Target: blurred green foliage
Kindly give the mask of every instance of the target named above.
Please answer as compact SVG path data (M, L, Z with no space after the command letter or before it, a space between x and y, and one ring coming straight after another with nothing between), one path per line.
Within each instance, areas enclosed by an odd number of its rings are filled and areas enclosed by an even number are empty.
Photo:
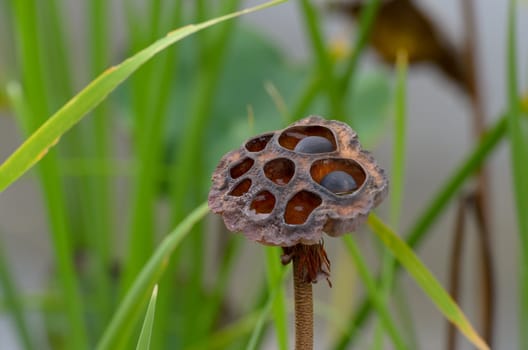
M393 71L385 67L358 69L358 64L382 1L372 0L360 16L351 55L337 59L332 54L324 34L325 12L307 0L301 0L300 12L310 52L308 59L295 61L249 20L227 20L174 45L146 63L83 122L65 134L55 150L41 149L36 175L49 225L49 236L55 260L42 295L35 296L18 287L8 259L0 254L1 311L10 311L23 349L82 349L96 346L134 348L140 333L140 317L144 314L154 282L161 283L154 316L153 307L148 312L149 346L153 349L197 349L259 347L267 333L269 312L273 310L276 329L283 331L287 324L276 316L289 312L284 301L284 270L268 263L268 281L260 275L262 288L249 298L251 306L240 305L227 294L241 254L242 239L233 235L217 234L213 245L209 238L224 227L215 221L199 222L208 209L202 204L210 184L210 175L222 155L255 134L278 129L310 113L348 122L359 134L362 144L370 149L388 134L395 105L405 106L405 94L393 96ZM65 1L0 0L0 108L7 109L27 137L42 138L42 132L33 133L55 110L71 98L77 100L78 81L89 80L178 27L231 13L241 6L238 0L188 2L161 0L115 3L98 0L84 3L81 13L86 39L76 32L80 23L72 23ZM479 168L506 133L505 120L500 121L438 190L411 227L406 242L414 249L472 174ZM389 323L382 298L391 297L391 284L374 279L375 270L367 271L356 249L353 254L371 288L375 282L385 293L379 294L372 287L357 310L343 310L351 322L332 347L341 350L353 343L373 308L368 298L377 298L377 309L398 345L412 335L402 334ZM113 50L117 13L125 15L124 38L117 44L121 51ZM511 122L523 112L513 108L518 100L518 91L510 89ZM384 272L388 282L396 278L396 263L390 259ZM74 44L82 41L87 52L80 63ZM26 322L30 311L42 315L42 323ZM405 125L400 125L394 136L404 142ZM84 107L90 110L99 102L89 98ZM284 334L278 336L278 345L284 348ZM403 181L397 181L398 193L402 195ZM396 152L404 159L403 147ZM404 169L406 164L396 164L395 168Z

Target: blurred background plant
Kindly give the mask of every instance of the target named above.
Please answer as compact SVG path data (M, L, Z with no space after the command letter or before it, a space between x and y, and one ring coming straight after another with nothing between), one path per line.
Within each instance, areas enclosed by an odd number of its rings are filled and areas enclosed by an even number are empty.
M41 224L19 248L24 256L34 237L47 237L53 259L49 263L27 254L25 266L12 266L16 254L3 241L11 227L6 214L0 223L0 307L10 319L10 329L19 336L16 346L26 349L78 349L109 346L105 341L118 307L151 255L170 230L206 199L211 173L222 155L256 133L277 129L311 113L349 122L367 148L389 143L391 202L384 210L393 229L405 227L404 236L413 249L421 244L450 203L460 203L451 247L439 251L451 263L449 288L455 298L459 296L462 280L475 279L480 295L473 318L488 343L513 344L505 340L493 340L499 318L494 302L502 288L520 288L518 301L519 329L528 328L528 196L526 106L521 104L515 33L515 1L510 3L507 75L503 73L508 92L501 115L488 126L479 72L478 26L471 0L462 1L463 40L452 40L444 31L443 22L424 11L417 0L326 1L293 0L306 40L307 58L295 59L264 31L277 21L271 16L258 26L253 18L223 22L172 46L144 65L77 126L63 136L58 145L41 160L31 175L1 194L2 208L31 222L36 214ZM98 75L178 27L233 12L246 3L239 0L72 2L60 1L0 0L0 98L2 138L16 125L23 138L32 134L44 121ZM265 266L248 254L252 246L237 235L227 234L217 218L210 218L197 224L164 264L167 270L160 282L155 314L151 305L142 331L141 322L149 298L138 297L137 310L115 348L136 346L140 334L149 333L151 349L234 349L252 347L289 348L290 309L277 250L269 248ZM334 326L325 343L319 338L319 348L345 349L365 344L381 350L396 333L410 349L431 348L412 310L414 306L396 272L396 263L376 241L362 240L363 251L370 251L370 278L379 274L377 295L385 296L399 326L389 332L377 318L369 301L373 290L357 291L348 255L363 269L356 250L346 250L328 242L341 255L335 259L334 293L317 298L316 317ZM416 151L407 143L412 130L407 114L407 71L424 64L437 68L447 86L468 101L467 115L474 143L448 169L413 212L406 212L408 197L418 175L405 171ZM497 205L485 163L501 139L509 138L512 153L513 187L519 230L519 285L502 285L493 278L493 235L503 230L502 222L490 222ZM478 265L464 277L463 251L476 246ZM478 239L462 245L468 230L463 224L468 214L474 215ZM20 288L19 283L39 265L38 288ZM1 140L0 154L6 158L16 146ZM451 329L445 338L447 348L456 349L455 330ZM528 334L518 331L520 349L528 348ZM370 63L369 45L385 65ZM451 135L439 135L440 145L451 142ZM28 201L42 201L34 215ZM26 190L18 203L9 199ZM509 181L509 173L501 172L501 181ZM19 183L37 183L28 190ZM433 332L443 340L443 329ZM250 276L240 274L242 264ZM449 243L452 238L446 235L440 239Z

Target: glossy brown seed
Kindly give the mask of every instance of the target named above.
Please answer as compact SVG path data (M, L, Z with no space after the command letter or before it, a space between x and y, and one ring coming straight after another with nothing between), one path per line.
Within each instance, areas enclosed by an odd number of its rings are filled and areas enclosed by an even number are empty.
M230 174L233 179L239 178L239 177L243 175L250 170L254 163L254 160L250 158L245 158L240 162L233 166L230 170Z
M279 158L270 161L264 165L264 172L267 178L280 185L285 185L289 183L295 172L295 164L291 160L284 158Z
M319 206L322 202L321 198L317 195L313 193L306 191L300 191L291 198L286 207L284 217L286 223L293 225L299 225L305 223L312 211Z

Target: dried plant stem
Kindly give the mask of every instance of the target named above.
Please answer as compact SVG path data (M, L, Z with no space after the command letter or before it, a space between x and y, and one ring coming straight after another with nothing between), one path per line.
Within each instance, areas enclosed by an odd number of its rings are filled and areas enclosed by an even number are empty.
M480 266L480 287L481 292L480 303L482 329L484 340L493 347L493 336L495 312L495 296L493 262L491 242L490 193L489 172L484 164L476 173L477 185L474 196L473 209L478 227L479 241L479 260L477 264ZM478 72L478 49L477 26L475 18L475 11L474 0L465 0L461 2L465 25L466 39L465 55L467 72L467 81L473 116L473 131L475 140L480 142L486 131L485 114Z
M331 288L330 275L330 262L325 252L322 240L320 243L311 245L299 244L289 247L283 247L284 254L281 256L281 260L284 265L293 261L294 289L295 329L295 350L313 350L313 307L312 284L316 282L321 278L325 278Z
M299 263L299 257L295 256L293 259L294 290L295 314L295 350L313 350L313 307L312 284L311 282L305 282L305 278L303 276L303 270Z
M464 240L466 231L465 228L465 222L468 209L468 196L464 196L459 199L458 209L455 224L453 243L451 251L450 265L450 273L449 290L450 294L455 301L460 305L460 276L462 269L462 257L464 249ZM449 350L456 350L456 335L457 329L452 323L448 323L446 349Z

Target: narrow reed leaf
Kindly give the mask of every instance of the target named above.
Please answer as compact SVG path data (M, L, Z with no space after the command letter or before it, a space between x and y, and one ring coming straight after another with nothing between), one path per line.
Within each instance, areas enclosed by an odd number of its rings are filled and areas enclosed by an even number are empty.
M399 51L397 56L396 69L397 78L395 90L394 111L393 157L391 176L391 189L389 199L389 214L391 226L398 229L401 215L402 201L404 186L406 122L406 85L408 61L407 51ZM390 294L390 287L393 285L394 273L392 266L394 262L392 256L387 250L383 250L382 259L382 270L381 274L382 278L381 294L386 305ZM381 324L378 324L374 333L375 344L374 349L383 349L383 335L381 331Z
M204 133L210 121L213 103L212 102L218 94L218 86L230 39L234 31L235 21L218 25L216 35L210 37L206 42L200 42L199 55L198 59L202 66L197 75L190 105L190 114L184 124L182 137L176 146L174 161L178 163L174 168L170 185L172 204L172 222L179 222L188 207L195 204L196 199L206 195L200 181L196 180L196 175L202 172L201 162L204 154L202 144ZM197 330L193 325L198 321L199 316L195 311L201 304L198 291L203 289L205 266L201 255L205 246L204 230L197 230L189 242L191 257L190 281L186 289L188 291L187 302L184 306L183 312L188 322L183 332L183 344L190 344L198 337ZM226 13L233 11L238 7L241 0L226 0L221 2L221 7Z
M344 120L345 116L342 109L343 105L339 98L340 97L337 82L335 68L325 43L319 14L311 0L301 0L300 3L304 16L305 24L312 48L313 54L317 58L318 74L325 77L321 81L325 88L332 116L332 119Z
M146 48L116 66L109 68L74 97L53 115L18 148L0 167L0 192L2 192L42 158L48 151L52 147L59 141L61 136L82 119L91 110L105 99L108 94L140 67L157 54L176 42L194 33L224 21L246 14L267 8L284 2L287 0L274 0L269 2L197 24L193 24L185 26L169 33Z
M274 104L276 109L281 115L286 125L288 124L289 116L290 116L287 105L284 98L276 86L272 81L265 81L264 86L265 90L272 100Z
M515 204L517 213L518 226L520 245L521 250L520 255L520 270L519 272L520 290L519 294L521 299L519 310L520 348L524 349L528 348L528 334L525 329L528 329L528 214L528 169L525 162L528 158L528 120L521 118L519 98L517 59L516 16L516 0L510 0L509 5L508 19L507 56L507 78L508 104L508 130L510 142L510 146L514 191Z
M222 257L218 263L219 267L216 273L216 282L211 292L210 299L205 308L203 315L200 319L200 326L203 330L204 335L208 333L213 329L215 322L221 314L225 295L233 274L235 265L234 263L240 255L240 247L242 242L241 237L231 236L225 245L220 245L217 251L222 252Z
M390 204L390 215L391 225L397 229L400 227L400 219L404 205L404 199L406 158L407 94L408 57L406 52L399 52L396 65L397 73L395 111L395 124L393 164L392 186ZM404 293L396 293L396 304L398 311L399 319L404 325L403 329L406 333L409 350L418 349L417 336L410 310L408 306L409 301ZM394 264L393 258L389 253L389 257L386 262L388 267L386 276L381 276L385 279L388 294L393 280L395 271L389 268ZM396 286L396 290L401 292L401 286Z
M136 348L136 350L146 350L150 349L150 342L153 325L156 306L156 302L158 293L158 287L157 283L154 287L143 324L139 338Z
M113 349L120 349L125 346L138 319L140 312L147 300L150 291L162 275L169 262L171 255L175 249L186 236L194 225L204 217L208 212L208 208L205 202L187 216L172 232L168 234L145 265L135 280L119 306L105 332L97 345L96 349L100 350Z
M413 278L431 300L435 304L445 317L453 323L466 338L480 350L489 350L488 346L477 333L462 311L427 268L414 253L410 247L394 232L379 219L375 214L371 214L368 219L368 224L371 229L378 237L382 241L386 248L390 250L394 256Z
M322 76L319 72L315 72L306 80L308 81L304 84L304 88L299 95L299 96L291 109L290 118L287 122L292 123L301 118L306 112L306 111L316 98L319 92L322 87Z
M255 327L260 317L264 310L260 309L257 310L245 315L240 319L211 334L208 338L200 340L199 342L188 347L186 350L200 350L204 349L213 350L220 349L218 350L229 349L230 344L251 332Z
M17 58L17 63L21 68L21 83L24 87L24 95L31 113L28 117L28 121L29 131L33 131L37 128L38 124L44 121L49 109L48 96L51 93L46 88L44 77L44 63L42 51L39 42L40 40L39 29L37 25L37 6L35 0L22 0L9 3L12 10L14 34L16 32Z
M276 298L282 289L282 284L285 278L290 271L291 263L287 268L283 269L280 275L280 278L274 281L274 285L269 288L269 295L265 305L260 315L254 328L249 341L246 347L246 350L255 350L264 329L264 325L269 317L269 315L272 311L273 305Z
M137 159L137 172L131 184L131 197L129 231L123 273L120 289L120 295L124 294L143 265L153 251L155 242L155 201L159 190L158 186L162 168L158 166L159 160L163 158L164 130L166 114L164 108L166 104L166 97L171 91L170 87L162 85L165 79L173 79L174 75L169 72L164 72L167 58L174 58L174 49L163 53L140 68L131 80L131 100L134 130L135 155ZM129 28L132 38L133 46L142 47L170 28L161 28L160 22L162 11L161 0L150 1L150 6L140 11L146 11L147 20L143 20L141 24L144 28L136 33L136 29ZM165 288L160 297L160 304L163 304L163 295L168 292ZM134 10L132 4L128 4L131 16ZM163 307L158 314L157 319L160 313L165 312ZM161 73L166 73L165 77L161 77ZM171 63L177 64L174 59Z
M20 298L21 294L16 285L16 283L8 268L8 267L12 266L8 263L7 258L4 254L3 246L0 241L0 291L2 292L2 296L5 301L6 310L10 312L13 320L13 328L18 334L21 346L23 349L28 350L34 349L34 343L30 335L26 318L24 314L24 309Z
M402 212L401 210L403 202L405 171L406 116L406 85L408 61L407 52L399 51L397 58L397 63L396 67L397 73L397 78L395 91L394 114L393 157L391 176L390 207L390 222L392 226L398 228Z
M507 121L506 116L502 116L489 130L483 137L478 145L443 184L425 207L406 235L406 243L412 248L417 248L428 233L430 229L441 215L449 203L456 195L467 179L480 167L482 163L497 146L506 134L507 126ZM363 326L372 310L372 305L368 300L364 300L359 303L357 311L350 318L348 327L349 331L337 340L334 349L339 350L346 349L358 334L358 329ZM399 268L398 264L394 263L391 268L395 270Z
M111 297L111 284L110 277L107 272L113 249L112 208L113 200L111 194L111 176L86 176L78 179L75 187L80 188L81 200L85 204L80 206L84 221L91 223L88 233L85 233L87 242L93 252L93 278L95 282L93 293L97 303L94 308L97 312L95 330L99 336L102 332L100 328L109 321L114 306ZM109 35L109 14L107 1L102 0L94 0L87 3L87 30L90 35L89 39L91 63L90 72L93 77L101 73L109 62L109 47L111 43L111 35ZM102 102L93 112L93 116L85 126L79 129L84 132L83 153L94 157L100 161L94 169L99 171L113 167L115 163L111 161L112 155L110 144L111 122L111 115L107 103ZM90 163L86 156L80 159L81 168L90 169Z
M43 2L37 2L38 19L37 23L39 31L39 38L43 43L43 69L45 81L45 85L48 91L49 99L49 106L53 108L64 103L73 92L73 76L70 61L71 56L69 52L67 36L69 32L66 21L60 20L66 18L62 13L61 1L53 0Z
M277 349L284 350L288 350L288 319L287 315L285 291L284 287L280 285L276 293L277 293L272 306L273 322L276 333L277 345ZM277 282L281 280L281 274L283 267L280 261L280 255L281 249L277 247L266 247L265 251L266 255L266 272L268 284L268 288L272 289Z
M367 43L371 29L376 18L379 8L381 4L381 0L370 0L366 6L364 11L362 11L359 23L358 32L352 51L352 55L347 64L343 74L342 75L340 83L340 89L342 97L346 96L350 86L350 82L355 78L355 74L360 56Z
M156 233L155 224L155 205L159 187L159 179L162 174L169 174L171 171L159 165L159 160L163 158L163 152L165 139L164 135L169 106L174 89L174 85L178 84L179 80L175 73L179 62L179 48L172 48L155 60L153 60L134 76L132 83L135 141L138 170L131 186L132 196L131 213L128 238L127 259L121 289L125 291L139 269L152 251ZM170 300L173 293L169 276L159 283L168 287L159 292L158 303L159 307L156 316L156 325L152 335L152 348L159 348L167 328ZM168 28L178 27L182 22L182 0L171 1L171 8L167 11L170 15ZM153 38L164 30L156 21L156 9L152 9L151 20L148 24L151 28L150 37ZM132 33L132 37L139 43L140 36Z
M371 274L368 266L360 252L358 247L351 235L344 235L343 239L350 256L353 260L359 275L368 293L368 297L374 305L379 316L381 323L390 337L394 345L395 349L402 350L408 349L400 333L395 322L391 315L386 303L385 298L382 294L383 290L378 290L375 279Z
M84 307L76 272L74 270L72 245L69 233L69 223L64 208L66 207L63 190L59 181L60 179L57 155L53 153L46 161L42 162L38 169L39 180L43 190L43 202L48 214L51 240L54 251L55 264L57 271L61 297L65 306L68 323L68 332L65 340L70 348L83 349L87 348L86 324L83 315ZM17 82L10 82L7 87L7 91L12 106L26 133L30 132L33 128L34 119L31 115L31 109L23 90Z

